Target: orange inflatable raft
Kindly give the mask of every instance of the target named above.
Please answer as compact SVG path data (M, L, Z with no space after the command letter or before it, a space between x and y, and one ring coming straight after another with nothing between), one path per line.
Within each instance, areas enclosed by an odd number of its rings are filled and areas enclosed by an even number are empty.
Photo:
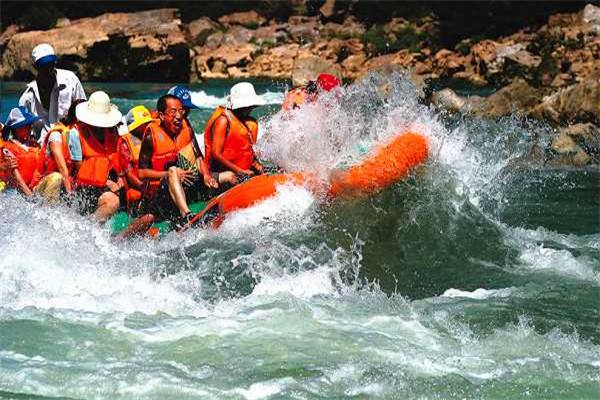
M328 182L324 182L309 174L298 173L290 174L261 175L252 178L243 183L237 185L209 202L205 208L195 216L188 226L192 226L198 223L210 223L214 227L218 227L229 212L249 207L276 194L278 186L288 183L304 185L316 192L325 193L330 197L366 195L372 194L384 189L407 176L412 169L425 161L428 156L428 146L426 138L422 134L406 132L394 136L391 140L375 149L373 154L360 163L345 170L337 170L332 173Z

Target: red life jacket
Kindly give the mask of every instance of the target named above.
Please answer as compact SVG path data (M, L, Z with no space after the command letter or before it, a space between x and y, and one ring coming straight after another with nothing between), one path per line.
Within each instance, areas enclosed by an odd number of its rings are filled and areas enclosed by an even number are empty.
M40 147L26 146L12 139L0 142L0 147L2 148L3 156L5 151L10 152L17 160L19 173L29 188L33 188L40 181L39 164L39 155ZM11 171L7 171L3 172L0 172L0 180L7 182L11 182Z
M62 123L58 123L49 131L44 140L40 153L40 171L42 176L45 176L53 172L59 171L58 166L52 154L48 154L49 141L50 135L54 132L59 132L62 138L61 147L62 152L69 174L72 169L72 162L68 144L69 146L69 134L71 127L63 125Z
M76 123L76 127L79 133L81 143L83 159L76 178L76 185L82 186L105 187L111 170L118 171L118 163L117 148L118 136L117 132L113 129L108 128L104 129L104 142L100 143L93 134L91 128L85 124Z
M256 143L258 129L258 125L254 119L248 119L245 123L241 121L229 110L220 106L215 111L207 123L204 131L205 151L205 160L211 171L223 171L224 167L218 164L212 155L212 143L214 135L214 126L217 120L222 116L227 119L227 131L222 153L223 158L231 162L240 168L245 169L250 169L255 160L253 148L253 144Z

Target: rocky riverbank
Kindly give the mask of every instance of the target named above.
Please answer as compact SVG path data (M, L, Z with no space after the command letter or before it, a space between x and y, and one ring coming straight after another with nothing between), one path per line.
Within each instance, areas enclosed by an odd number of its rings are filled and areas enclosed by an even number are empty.
M249 78L290 79L297 85L323 71L333 72L347 80L359 79L371 71L408 70L415 83L459 81L475 86L495 87L497 91L492 96L462 98L448 88L426 95L435 106L489 118L515 113L545 120L558 127L565 127L552 144L553 152L572 164L581 165L599 162L600 82L600 8L589 3L577 13L553 14L542 26L521 29L511 35L483 40L463 39L450 48L443 48L439 21L434 14L408 20L396 16L383 23L366 23L351 15L335 15L335 2L326 1L317 16L291 15L286 20L266 18L254 10L223 15L214 19L203 17L183 23L179 10L174 8L125 13L107 13L96 17L71 20L61 18L54 28L44 31L25 31L18 25L9 25L0 36L0 78L4 80L28 80L33 75L29 52L39 42L51 42L61 57L62 66L76 71L82 80L113 81L194 81L218 78L230 79Z

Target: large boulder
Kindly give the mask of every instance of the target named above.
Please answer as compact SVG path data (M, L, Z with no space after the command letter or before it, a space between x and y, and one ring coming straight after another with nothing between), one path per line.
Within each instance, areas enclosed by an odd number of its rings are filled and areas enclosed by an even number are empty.
M191 46L195 46L199 45L200 46L204 45L206 40L210 34L216 30L218 25L208 17L202 17L191 22L187 26L188 40Z
M304 85L311 80L315 80L320 73L329 73L335 75L341 79L342 75L342 70L340 65L335 63L335 62L316 55L304 53L305 54L299 54L294 61L292 76L293 85L296 86Z
M266 22L266 19L259 14L255 10L244 12L238 12L223 16L218 19L219 23L227 27L235 25L239 25L254 29L262 25Z
M529 114L534 107L539 104L542 99L542 95L540 91L530 85L522 79L517 79L510 84L502 88L493 94L486 98L479 98L475 101L470 101L469 105L473 112L477 115L488 118L494 118L514 113L524 115Z
M75 71L82 80L147 81L188 81L190 72L190 61L188 47L175 9L159 9L134 13L114 13L71 21L70 25L45 31L20 32L11 37L2 56L0 68L0 78L7 80L27 80L32 78L34 73L31 61L31 51L37 44L45 42L52 44L59 58L59 65Z
M241 26L234 26L225 32L223 36L221 44L229 46L237 46L249 43L254 36L254 31L248 29Z
M600 60L596 65L594 72L588 76L585 80L579 83L560 90L551 95L544 98L542 103L537 106L533 112L535 116L549 120L555 123L591 122L598 124L600 121Z
M254 38L257 44L269 44L273 45L285 42L290 38L283 24L273 24L265 26L259 28L254 31Z
M315 41L320 36L320 25L318 19L315 17L291 16L288 20L288 33L294 41L301 44Z
M232 46L224 45L213 50L206 48L200 48L198 47L194 49L196 55L194 60L197 76L202 79L221 78L237 78L249 76L247 69L248 65L252 62L252 54L258 49L255 45L248 43Z
M294 60L298 54L299 46L298 44L287 44L268 49L266 52L256 57L252 63L248 66L248 70L252 77L264 77L274 79L290 79L292 75L292 71L294 66Z

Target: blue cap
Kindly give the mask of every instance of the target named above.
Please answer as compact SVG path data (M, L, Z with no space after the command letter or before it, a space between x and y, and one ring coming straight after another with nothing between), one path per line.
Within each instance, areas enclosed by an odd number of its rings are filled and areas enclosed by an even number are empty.
M36 46L32 51L32 57L34 65L38 67L57 61L57 57L56 57L54 49L49 43L43 43Z
M10 111L7 119L5 123L5 129L9 130L13 130L28 125L32 124L41 118L31 113L23 106L18 107L14 108Z
M187 108L199 108L194 104L192 103L191 98L191 93L187 87L180 85L176 85L178 86L171 87L166 94L173 95L181 100L183 106Z

